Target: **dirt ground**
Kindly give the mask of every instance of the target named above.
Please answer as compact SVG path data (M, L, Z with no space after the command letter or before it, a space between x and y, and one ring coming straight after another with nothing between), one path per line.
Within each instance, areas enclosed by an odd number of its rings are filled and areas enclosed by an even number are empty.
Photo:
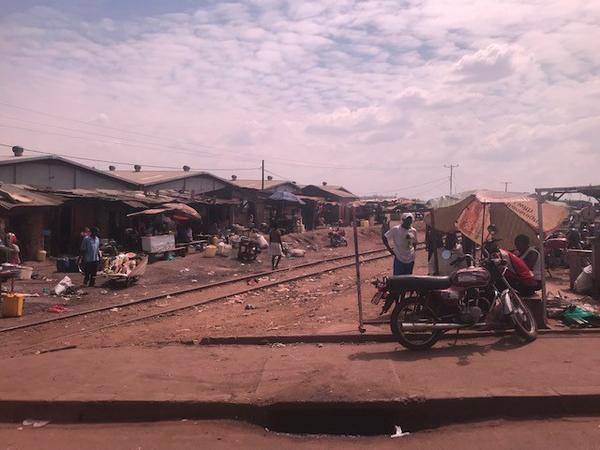
M106 449L108 443L111 449L137 449L144 450L170 448L185 449L209 448L214 449L284 448L303 449L359 449L368 448L389 449L428 449L432 448L510 450L520 448L533 450L562 449L585 450L597 448L600 437L600 417L521 421L494 421L445 427L436 430L413 433L403 437L393 439L388 436L368 437L336 436L302 436L273 433L265 429L239 422L191 421L131 424L75 425L51 425L38 429L32 429L12 424L0 425L0 441L6 449L17 450L38 449L42 440L46 449Z
M0 328L12 326L27 321L56 316L47 309L54 305L64 306L71 312L120 303L148 296L196 286L234 277L270 271L270 257L264 251L255 263L241 263L234 257L225 257L205 258L201 253L191 252L185 257L178 257L171 261L158 261L149 265L145 274L136 285L125 288L111 285L103 275L98 275L97 286L93 288L81 287L83 294L69 297L58 297L52 294L55 285L65 276L70 276L75 286L82 286L83 276L78 273L57 273L55 260L50 260L45 263L28 262L25 264L34 267L34 275L37 279L15 282L15 291L35 295L26 299L23 317L17 319L9 318L0 319ZM299 234L284 235L284 240L292 247L306 250L305 258L284 258L280 265L281 268L352 253L353 245L352 228L347 228L346 232L349 243L349 247L329 248L328 230L321 230ZM360 251L366 251L382 247L379 227L359 229Z
M15 348L49 348L71 345L83 347L168 344L175 342L200 340L205 337L232 336L355 333L357 329L357 302L355 272L354 266L339 270L331 271L241 295L235 294L247 284L179 295L142 305L49 324L36 330L23 330L3 337L9 343L15 343ZM57 316L47 312L47 307L63 301L73 311L121 303L146 296L248 274L268 271L270 267L266 255L258 263L241 265L236 259L220 258L204 258L198 253L171 261L161 261L149 266L147 273L137 286L114 291L105 286L86 290L91 293L78 299L65 300L55 297L35 297L27 300L26 315L19 319L0 319L0 327L6 327L35 319ZM283 260L282 265L292 265L351 253L352 245L351 229L346 231L350 240L350 248L332 249L327 246L327 230L322 230L299 235L288 235L285 239L294 246L307 249L307 258ZM381 307L369 303L375 291L370 281L390 274L392 261L390 257L361 265L364 319L373 319L379 316ZM99 333L92 331L128 317L148 312L158 313L171 307L208 300L216 295L228 297L215 303L195 307L118 327ZM567 271L563 270L552 270L553 278L549 280L548 291L576 302L579 296L568 291ZM380 227L360 229L360 250L381 248ZM426 251L417 252L415 274L427 274ZM258 278L253 286L257 286L285 278L285 272ZM42 282L33 281L29 283L19 283L19 290L41 291ZM389 325L367 326L368 332L389 332ZM581 304L590 304L590 299L581 299ZM59 278L48 269L48 276ZM74 280L80 280L81 275L75 274ZM561 326L555 320L550 326ZM424 240L424 233L420 231L420 240ZM81 333L81 336L61 336ZM55 283L46 281L46 286Z

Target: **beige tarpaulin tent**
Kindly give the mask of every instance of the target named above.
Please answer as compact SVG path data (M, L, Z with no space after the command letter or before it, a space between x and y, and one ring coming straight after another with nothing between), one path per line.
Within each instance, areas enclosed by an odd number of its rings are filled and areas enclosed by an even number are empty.
M512 246L515 237L520 234L528 235L532 242L538 242L538 230L539 226L537 199L527 194L517 194L485 190L468 192L452 197L445 197L428 201L428 206L432 209L432 213L426 218L427 223L437 230L443 232L460 231L473 241L479 243L487 237L487 226L494 223L498 229L497 238L502 239L504 246ZM554 202L546 202L542 204L544 231L550 232L558 228L568 216L569 211L566 205Z

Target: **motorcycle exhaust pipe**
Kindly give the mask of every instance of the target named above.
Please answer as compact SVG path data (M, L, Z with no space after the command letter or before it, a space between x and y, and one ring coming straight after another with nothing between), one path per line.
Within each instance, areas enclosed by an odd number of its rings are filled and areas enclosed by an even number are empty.
M400 323L402 331L419 331L442 330L449 330L467 328L472 328L473 325L450 323L421 324L415 323Z

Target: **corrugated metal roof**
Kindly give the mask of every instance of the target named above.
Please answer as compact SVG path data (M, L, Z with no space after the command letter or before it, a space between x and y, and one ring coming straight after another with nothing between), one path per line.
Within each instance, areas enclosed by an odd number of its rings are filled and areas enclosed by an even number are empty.
M64 200L56 195L38 192L29 186L23 185L2 184L0 187L0 207L6 210L8 210L19 207L51 207L63 205Z
M308 185L303 189L313 188L325 193L341 198L350 199L358 199L358 196L350 192L342 186L334 186L329 184L327 185Z
M187 172L183 171L165 170L161 171L155 170L142 170L138 172L134 171L116 170L117 171L107 172L113 174L118 177L141 186L151 186L157 184L173 181L196 177L205 177L217 180L225 184L231 184L231 182L223 179L207 172L199 171L191 171Z
M127 179L114 175L114 172L103 171L60 156L54 155L46 155L24 156L17 157L6 155L0 155L0 165L22 164L27 162L50 161L56 161L79 168L79 169L94 173L98 175L110 178L114 180L118 180L124 183L130 183Z
M238 180L230 180L229 182L234 185L241 188L247 189L251 189L262 190L262 180L237 179ZM299 187L292 182L284 180L264 180L264 186L266 190L273 189L280 186L287 184L296 188Z

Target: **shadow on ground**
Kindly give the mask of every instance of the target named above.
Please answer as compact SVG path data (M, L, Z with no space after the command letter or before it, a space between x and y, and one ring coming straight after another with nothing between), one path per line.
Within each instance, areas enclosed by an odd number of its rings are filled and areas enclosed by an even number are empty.
M350 355L348 359L362 361L387 360L403 362L407 362L423 360L431 360L437 358L457 358L457 365L466 365L470 364L469 358L476 354L482 356L490 352L507 351L513 350L526 345L521 339L516 336L506 336L491 344L461 343L449 343L439 344L430 349L422 351L413 351L402 348L393 351L377 352L358 352Z

